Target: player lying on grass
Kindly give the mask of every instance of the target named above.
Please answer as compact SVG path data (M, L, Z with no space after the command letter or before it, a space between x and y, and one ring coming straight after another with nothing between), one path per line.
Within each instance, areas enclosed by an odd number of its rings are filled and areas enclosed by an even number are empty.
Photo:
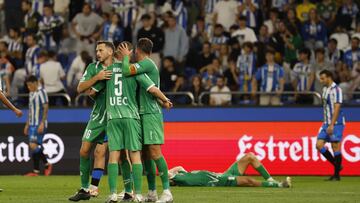
M291 178L287 177L285 181L279 182L275 181L256 157L253 153L248 153L238 161L231 165L225 172L221 174L207 171L203 170L187 172L183 167L179 166L173 168L169 170L169 177L171 185L178 186L229 186L260 187L268 187L287 188L291 187ZM244 176L245 172L249 165L250 165L261 174L265 181L258 181L248 176Z

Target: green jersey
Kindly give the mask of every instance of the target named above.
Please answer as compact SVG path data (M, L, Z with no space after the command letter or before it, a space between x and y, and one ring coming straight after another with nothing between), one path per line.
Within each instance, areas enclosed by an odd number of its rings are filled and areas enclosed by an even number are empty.
M146 74L151 80L155 85L157 87L160 89L160 79L158 67L156 65L151 59L147 57L144 59L130 66L129 65L129 61L128 57L124 57L124 75L127 76ZM147 92L147 89L143 88L139 88L139 113L142 114L152 114L156 113L157 114L162 113L161 108L158 102L157 103L157 98Z
M203 170L199 171L193 171L189 172L181 171L170 180L174 181L177 186L217 186L217 184L221 175L211 172Z
M112 71L112 75L111 79L106 81L106 84L101 82L99 89L103 89L106 85L106 98L107 116L108 120L125 118L140 119L138 110L137 93L137 88L143 88L147 90L155 85L145 74L139 75L135 77L125 77L123 74L123 63L114 63L106 69Z
M90 117L90 121L97 122L102 125L106 119L106 104L105 91L100 90L96 88L97 84L99 84L102 82L98 82L91 88L98 92L97 96L94 99L94 103L92 111ZM102 64L99 62L95 62L90 64L89 64L80 81L81 82L83 82L89 80L93 77L97 75L103 68Z

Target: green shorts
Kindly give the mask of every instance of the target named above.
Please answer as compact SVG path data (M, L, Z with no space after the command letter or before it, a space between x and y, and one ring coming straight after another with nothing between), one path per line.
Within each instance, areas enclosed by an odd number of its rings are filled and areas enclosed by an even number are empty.
M239 173L238 167L238 163L236 162L234 162L223 174L223 175L232 176L241 176L243 175Z
M143 144L145 145L160 144L164 144L164 134L163 115L161 114L144 114L142 115L141 116L141 124L142 128Z
M218 179L218 181L215 185L215 186L220 187L235 187L237 186L237 182L236 178L237 176L230 175L225 174L221 175Z
M124 149L131 151L138 151L142 149L142 142L140 125L140 121L135 119L125 118L121 119L113 119L108 121L107 126L107 131L109 151L118 151Z
M106 126L106 122L99 123L101 122L97 121L92 121L90 120L87 125L84 133L82 139L83 142L98 143L102 144L104 142Z

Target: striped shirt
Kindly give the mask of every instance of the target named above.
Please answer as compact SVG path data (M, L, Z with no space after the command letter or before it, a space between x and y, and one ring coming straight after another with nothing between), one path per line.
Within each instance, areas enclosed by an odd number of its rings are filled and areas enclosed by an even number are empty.
M185 6L184 5L182 0L176 0L175 4L174 15L175 15L177 20L177 24L178 24L184 28L186 30L187 30L188 16L188 12Z
M112 24L108 22L104 24L102 36L103 40L106 40L112 42L119 42L123 41L124 37L124 31L122 27L115 25Z
M213 13L214 9L215 6L218 1L219 3L219 0L207 0L205 6L205 11L208 15L209 14Z
M35 45L35 46L28 48L26 52L25 59L25 68L27 75L36 75L37 70L36 67L37 61L37 57L39 53L40 49L39 46Z
M226 44L228 41L228 37L227 37L223 35L221 36L213 36L210 41L211 44Z
M278 11L282 11L284 6L289 3L289 0L272 0L272 8L276 8L280 10Z
M43 12L44 5L54 5L54 0L32 0L32 10L41 14L42 16Z
M29 93L29 114L28 121L30 126L37 126L41 123L43 115L43 111L44 109L43 105L48 103L48 98L47 94L45 90L41 88L40 87L37 91ZM45 121L45 128L47 125L47 121Z
M238 70L239 74L239 82L240 90L243 90L244 86L247 86L248 90L251 90L251 80L253 76L256 72L256 55L253 53L249 53L251 54L243 54L238 56L236 66Z
M135 1L131 0L111 0L112 5L116 13L120 14L123 23L123 27L125 27L125 28L132 25L133 21L136 20L137 5Z
M284 69L280 65L276 64L275 63L273 67L269 67L269 66L267 63L257 70L255 77L257 81L261 81L260 87L260 91L265 92L272 92L276 91L280 89L280 84L279 82L281 78L284 78Z
M42 44L45 49L50 50L51 48L55 48L58 46L57 45L53 37L54 30L52 30L56 27L60 26L64 21L64 20L61 16L53 15L53 16L46 17L48 16L42 16L42 18L40 22L39 23L39 28L42 32L42 36L41 34L42 40Z
M308 82L310 78L311 74L315 73L314 72L314 70L311 64L305 64L300 62L295 65L291 74L292 78L292 80L296 80L297 82L297 91L306 91L307 89Z
M254 6L256 9L253 13L247 5L241 14L246 17L247 21L246 25L249 27L253 28L257 27L257 19L256 21L257 10L259 7L259 5L258 0L251 0L251 2ZM240 6L246 2L246 0L238 0Z
M323 99L324 121L325 124L330 125L333 117L335 107L335 103L342 104L343 100L342 89L338 86L337 86L335 82L333 82L330 87L325 87L323 88L322 99ZM345 124L345 118L341 109L337 120L335 124Z

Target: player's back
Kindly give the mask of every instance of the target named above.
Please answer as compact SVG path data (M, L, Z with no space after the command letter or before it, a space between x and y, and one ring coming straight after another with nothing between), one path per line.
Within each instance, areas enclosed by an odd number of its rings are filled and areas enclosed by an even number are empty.
M106 102L107 108L108 120L115 119L124 118L128 118L139 119L138 106L136 98L137 83L135 77L127 77L123 76L122 69L122 63L115 63L110 66L106 69L112 71L112 75L111 79L106 82Z
M140 88L139 95L140 93L139 104L140 108L139 109L139 113L141 114L158 113L162 113L161 108L158 103L156 98L152 95L148 93L146 89L142 88ZM136 68L140 68L144 70L145 70L146 75L155 85L157 87L160 89L160 77L158 68L156 65L150 58L146 57L146 58L136 63L135 66Z
M181 171L172 178L171 180L175 182L176 185L181 186L216 186L219 181L219 177L221 176L215 173L203 170L199 171L195 171L187 172Z

